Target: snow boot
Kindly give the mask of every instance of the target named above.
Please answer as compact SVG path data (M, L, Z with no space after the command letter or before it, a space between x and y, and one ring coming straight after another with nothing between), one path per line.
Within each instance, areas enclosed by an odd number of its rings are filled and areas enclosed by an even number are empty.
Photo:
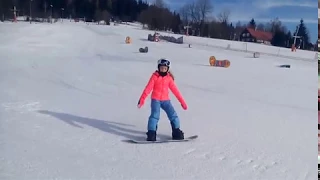
M147 134L147 141L156 141L156 131L149 130L146 134Z
M175 140L183 140L184 138L184 132L182 131L178 128L174 129L172 131L172 139Z

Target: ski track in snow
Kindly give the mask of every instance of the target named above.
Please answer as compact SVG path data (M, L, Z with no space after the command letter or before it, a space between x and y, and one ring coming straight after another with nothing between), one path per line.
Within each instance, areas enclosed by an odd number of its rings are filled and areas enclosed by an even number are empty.
M280 162L273 161L269 163L260 163L255 160L248 158L250 159L244 159L232 158L222 152L217 153L209 152L201 153L197 153L197 149L190 149L183 153L186 156L192 156L197 158L200 159L208 161L214 161L218 163L225 163L230 164L235 167L238 168L252 169L254 171L264 172L271 168L278 168L276 167L279 163Z
M3 58L0 63L0 179L10 180L49 179L62 180L93 179L145 180L149 179L218 180L232 179L243 180L253 179L266 180L311 180L316 178L315 161L316 148L315 130L316 108L312 103L316 94L313 74L316 70L316 63L265 56L255 59L247 58L248 53L230 51L197 45L195 37L185 37L187 42L195 42L192 47L164 42L155 43L144 40L151 31L140 30L127 25L111 26L84 25L80 23L32 24L16 23L0 23L0 30L7 35L0 38L0 54ZM183 111L173 95L172 101L180 117L185 136L200 135L195 141L179 143L149 144L131 144L123 141L127 139L145 139L147 121L150 111L150 100L146 100L145 107L136 109L138 99L151 74L155 69L156 60L163 57L172 59L172 70L177 78L176 82L188 104L188 111ZM159 139L171 137L171 129L165 113L161 112L158 135ZM210 55L215 55L217 59L229 59L231 64L230 68L217 68L206 66ZM149 46L149 53L144 54L138 53L138 48ZM275 66L290 62L292 69L282 69ZM132 44L124 44L125 36L132 37Z
M28 113L33 112L40 109L41 105L40 102L27 101L23 101L21 102L16 102L6 103L2 103L1 105L4 109L4 110L9 112L12 111L22 114L24 113Z

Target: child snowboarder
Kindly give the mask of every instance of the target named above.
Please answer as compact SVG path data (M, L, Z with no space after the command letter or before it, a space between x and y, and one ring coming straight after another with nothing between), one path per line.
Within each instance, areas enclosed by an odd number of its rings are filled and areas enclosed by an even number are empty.
M174 108L171 103L169 96L169 89L171 90L181 104L182 108L185 110L187 109L187 105L179 91L174 81L174 78L171 72L169 71L170 67L170 61L165 59L159 59L158 62L158 70L153 73L140 98L138 104L138 108L141 108L144 104L145 100L152 90L151 101L151 114L149 117L148 124L147 141L156 141L156 137L157 125L160 118L160 108L162 108L166 113L170 122L172 129L172 139L177 140L184 139L184 133L180 129L180 121L178 116Z

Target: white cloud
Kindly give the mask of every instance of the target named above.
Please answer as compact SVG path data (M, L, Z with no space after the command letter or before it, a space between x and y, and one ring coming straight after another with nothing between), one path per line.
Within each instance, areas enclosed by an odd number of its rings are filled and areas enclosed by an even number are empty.
M187 3L188 2L181 0L183 1L179 0L181 1L177 0L172 1L174 0L164 0L165 3L169 5L177 6L181 6L181 7Z
M251 19L256 17L264 13L265 10L262 10L258 8L254 8L251 3L243 1L244 2L232 3L223 3L215 5L214 11L214 15L216 16L221 12L225 10L225 9L230 10L230 21L233 21L244 20L249 22Z
M173 0L175 1L169 0L163 0L164 4L170 7L170 8L174 7L174 8L178 7L178 10L180 6L181 8L185 3L186 5L186 1L184 0ZM149 5L155 4L154 3L157 1L155 0L147 0L145 1L149 3Z
M296 18L291 18L293 19L289 18L285 18L281 19L279 18L280 21L286 23L298 23L296 24L300 23L301 17L300 19ZM304 23L313 24L317 24L318 22L318 20L310 19L303 19Z
M282 18L284 19L279 18L279 20L283 23L298 23L296 24L300 23L300 20L302 19L296 18ZM271 21L273 19L271 18L254 18L254 20L258 23L266 23ZM233 18L235 19L231 19L230 18L231 22L235 22L239 21L244 22L248 22L252 19L250 18ZM304 23L313 24L318 24L318 20L310 19L303 19Z
M269 8L288 6L314 7L316 7L315 2L311 2L310 0L298 0L294 1L290 0L255 0L250 3L250 1L241 1L237 3L223 3L215 5L215 10L214 14L215 16L219 13L224 9L229 9L231 13L230 16L230 21L233 22L241 21L242 22L249 22L253 17L256 22L262 23L269 22L273 19L277 17L276 14L273 15L268 18L257 18L269 14L270 16ZM307 16L309 15L304 16L304 14L301 10L301 12L296 12L293 17L292 13L292 19L289 15L289 18L283 18L279 17L279 20L284 23L299 23L302 17L305 23L313 24L317 24L318 20L312 17ZM298 16L302 16L301 18Z
M317 7L317 3L316 1L304 0L259 0L257 1L253 1L253 5L258 8L263 9L268 9L272 8L288 6L295 7L306 7L315 8Z
M244 22L249 22L253 17L257 23L263 23L270 22L273 18L277 17L276 13L268 18L259 18L257 17L265 16L271 12L267 12L272 8L289 6L287 7L305 7L316 8L318 3L314 0L245 0L247 1L242 0L238 0L235 2L226 2L216 3L213 0L213 7L214 5L213 14L216 18L218 14L226 9L230 11L230 15L229 19L231 22L235 22L239 21ZM279 17L279 20L284 23L300 23L300 18L304 19L304 22L310 24L317 24L318 20L303 14L302 10L301 12L292 13L292 19L289 14L289 18L283 18ZM168 0L164 0L164 2L172 6L178 7L183 5L186 3L186 0L174 0L176 1ZM148 1L154 2L154 0L150 0ZM299 16L303 16L301 18Z

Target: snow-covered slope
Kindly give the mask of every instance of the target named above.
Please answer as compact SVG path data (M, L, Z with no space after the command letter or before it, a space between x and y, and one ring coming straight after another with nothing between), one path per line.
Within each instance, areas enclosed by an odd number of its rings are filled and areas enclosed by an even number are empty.
M278 47L269 45L247 42L234 41L219 39L207 38L203 37L187 36L179 34L175 34L167 32L159 32L163 35L176 37L177 38L183 36L185 44L190 44L194 47L197 47L202 49L207 48L211 49L215 48L227 50L238 51L245 52L249 54L253 57L253 53L259 53L265 56L272 56L288 58L297 60L312 61L316 61L318 58L318 52L302 50L298 49L293 53L289 48ZM128 23L127 27L134 27L137 29L142 29L141 24L137 23ZM149 31L143 30L146 32L153 34L155 31ZM145 34L145 38L147 37Z
M120 179L179 179L183 180L196 179L236 179L240 180L257 179L271 180L316 179L316 120L317 116L316 103L316 62L310 62L263 56L255 60L244 53L205 47L186 48L188 46L163 42L157 43L145 41L148 32L126 26L101 26L72 23L55 24L1 23L0 29L0 179ZM184 143L156 144L143 145L131 144L122 141L131 138L144 139L147 121L150 111L148 99L143 109L137 109L136 104L141 93L156 65L156 60L162 57L170 59L173 65L172 70L176 77L176 82L189 106L188 111L183 111L176 99L172 95L172 100L181 119L182 128L186 136L198 134L199 138L195 141ZM171 135L168 119L162 111L158 132L160 139ZM212 54L218 59L228 59L232 62L229 68L217 68L208 66L208 59ZM149 46L149 53L145 54L138 53L138 48ZM126 35L132 37L132 44L124 44ZM290 69L278 68L279 64L292 64Z
M289 48L285 48L268 45L254 43L248 42L233 41L217 39L211 39L199 37L188 36L186 37L185 38L185 42L195 45L203 46L207 46L217 48L234 50L235 51L239 51L251 53L258 52L264 55L289 58L297 60L317 61L317 52L313 51L309 51L297 49L297 51L293 52Z

